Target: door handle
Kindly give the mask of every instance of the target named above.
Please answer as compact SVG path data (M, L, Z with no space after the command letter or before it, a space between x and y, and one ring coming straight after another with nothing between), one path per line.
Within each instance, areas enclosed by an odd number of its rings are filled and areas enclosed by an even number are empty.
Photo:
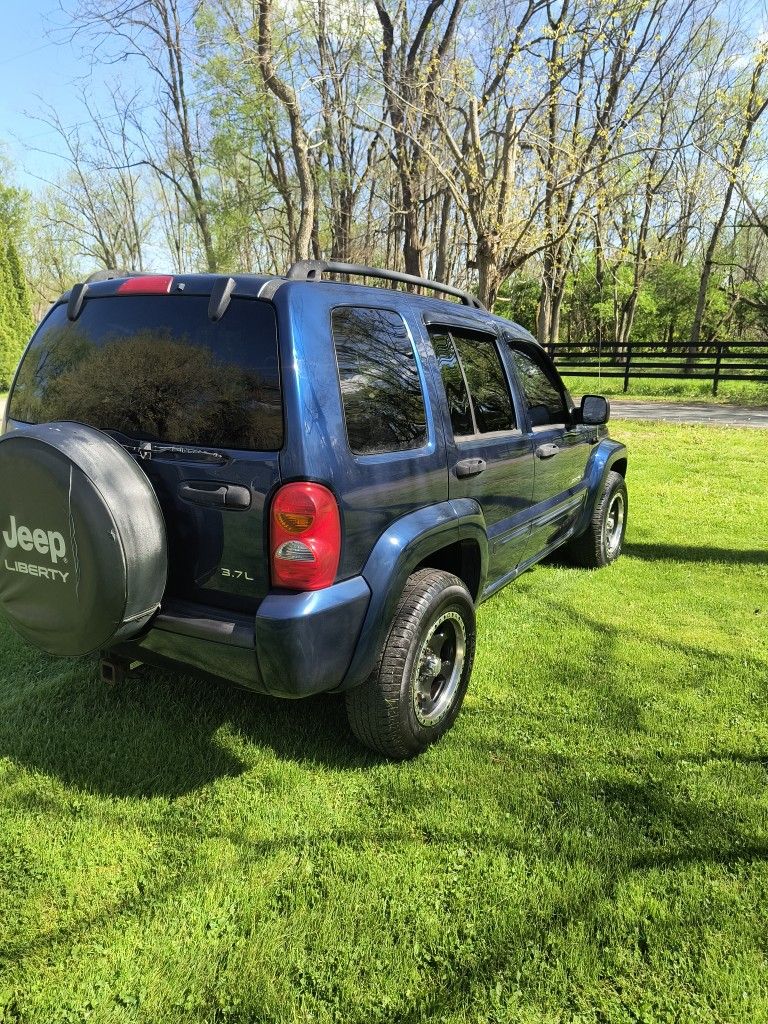
M558 454L560 452L560 448L557 444L549 443L541 445L535 449L535 453L536 457L543 460L551 458Z
M486 462L481 458L467 458L458 462L455 467L456 476L460 478L468 477L477 475L483 472L486 468Z
M196 504L220 508L247 510L251 504L251 493L249 489L242 486L230 484L214 485L201 481L181 481L178 490L179 495L186 500Z

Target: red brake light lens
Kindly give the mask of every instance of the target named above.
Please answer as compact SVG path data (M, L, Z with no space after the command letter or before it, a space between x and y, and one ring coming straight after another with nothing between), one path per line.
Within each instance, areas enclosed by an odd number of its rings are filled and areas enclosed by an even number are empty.
M318 590L331 585L335 579L340 558L341 540L340 520L337 502L331 491L322 485L309 482L295 482L284 485L277 493L272 504L270 533L271 573L273 586L297 590Z
M117 294L169 294L174 278L170 275L147 275L128 278L118 286Z

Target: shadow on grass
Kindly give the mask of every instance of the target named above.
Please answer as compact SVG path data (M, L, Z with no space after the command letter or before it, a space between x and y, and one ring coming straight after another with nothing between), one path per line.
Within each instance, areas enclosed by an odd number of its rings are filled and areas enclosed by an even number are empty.
M647 561L667 560L702 563L745 564L768 564L768 549L728 549L716 547L699 547L695 546L640 543L625 543L623 551L627 556Z
M478 920L469 969L466 948L446 946L423 966L428 983L420 996L403 995L396 1020L413 1023L463 1012L478 992L493 991L501 980L535 991L541 986L542 955L556 963L563 943L580 929L597 950L622 886L637 872L671 872L696 863L709 870L767 859L768 847L737 812L694 801L677 780L676 761L691 761L690 754L662 761L651 748L642 756L629 744L614 774L608 762L583 765L576 753L545 749L533 757L499 729L491 742L506 755L501 768L488 758L484 738L464 740L479 755L473 786L476 801L507 799L535 779L543 794L530 829L509 829L509 815L499 814L483 834L446 812L437 820L433 812L444 791L447 811L452 792L438 789L427 806L422 792L398 791L398 807L407 809L412 828L405 833L382 818L345 829L314 828L311 843L333 842L353 848L364 842L402 857L404 845L421 841L444 848L447 864L458 846L473 851L483 847L522 858L531 877L558 879L544 901L536 882L521 883L522 897L510 913L496 912ZM242 772L269 757L347 769L376 763L351 741L337 700L318 700L290 703L260 697L230 686L149 671L112 693L102 690L94 664L49 661L31 651L27 662L10 640L12 669L0 669L0 754L88 791L126 797L173 796ZM163 880L115 899L107 909L55 931L42 932L30 941L7 942L0 956L10 962L48 955L53 947L69 948L114 920L131 921L150 901L154 914L182 890L194 892L208 883L206 870L187 855L200 840L200 829L177 821L169 844L164 819L146 819L141 830L167 851ZM622 687L621 677L607 670L599 679L602 706L594 728L613 733L620 751L622 733L644 731L642 708ZM260 842L224 821L205 837L228 839L241 866L258 862L283 850L296 850L301 825ZM549 603L553 617L573 618L591 629L592 659L606 666L625 633L553 601ZM19 794L32 812L59 816L71 813L57 794ZM243 741L243 761L216 739L222 727ZM643 928L626 936L628 956L646 957ZM725 751L711 755L713 760L739 756ZM102 812L120 816L118 804ZM568 685L566 665L559 686ZM361 1020L350 1006L348 1020ZM493 903L492 892L478 898ZM509 784L499 788L502 772Z
M524 886L510 913L490 913L473 933L470 970L467 966L467 948L445 946L438 957L426 950L425 975L435 974L434 983L425 984L420 996L404 995L396 1020L415 1023L460 1012L478 993L513 980L521 992L540 988L542 964L531 951L542 950L556 963L572 934L602 937L622 886L638 873L662 872L655 889L657 899L667 873L695 864L708 871L760 862L768 859L768 846L734 813L694 801L676 786L672 761L668 778L630 781L610 775L585 776L579 759L545 754L532 768L524 752L519 752L512 776L517 777L533 772L545 776L547 800L540 806L538 827L510 840L503 817L481 837L466 821L462 826L446 815L442 828L430 828L429 847L443 848L447 864L459 845L473 851L492 849L524 863L532 884ZM29 957L51 957L53 949L66 949L118 921L132 922L149 904L157 915L165 905L210 884L209 866L189 859L189 846L200 842L200 831L177 822L174 827L174 842L167 846L162 879L116 897L107 907L91 913L86 907L73 923L18 940L7 938L0 945L0 956L6 964L21 964ZM231 870L245 869L283 851L296 851L298 836L288 829L262 841L223 823L205 837L226 839L235 852ZM358 828L318 829L312 837L313 844L333 843L353 848L363 840L400 857L417 838L382 821L378 827L368 822ZM627 955L641 961L649 952L642 924L636 934L631 928L625 938ZM143 821L141 831L159 845L168 844L164 821ZM36 810L58 816L69 814L65 801L57 807L55 799L41 802ZM690 923L689 941L696 943L695 928L709 926L704 918ZM540 879L558 879L541 899ZM436 906L451 889L435 885ZM642 773L646 763L639 757L631 767ZM35 809L36 795L29 795L27 807ZM455 926L456 912L445 910ZM363 1019L350 1011L349 1021ZM118 806L105 813L121 814Z
M578 610L565 602L548 599L543 602L555 616L576 626L587 627L600 642L595 644L595 658L599 657L603 664L610 664L609 659L612 651L616 645L634 637L647 636L628 621L625 625L617 626L600 621L582 610ZM673 654L697 659L706 663L717 663L721 665L730 662L735 666L753 666L763 671L768 667L763 659L738 649L728 653L716 651L678 639L655 635L652 640L656 646Z
M344 770L375 766L381 760L360 746L350 734L340 697L321 697L292 702L261 696L225 683L146 668L113 691L100 683L95 660L61 661L34 652L0 623L0 754L31 770L48 775L85 792L125 798L178 797L275 759ZM632 627L617 629L557 600L546 601L549 619L586 626L592 634L592 663L608 667L599 673L596 695L604 726L625 734L645 731L643 707L610 670L614 648L633 632ZM656 643L677 653L710 660L721 655L660 637ZM569 686L567 661L562 661L562 686ZM222 742L221 731L227 732L227 742Z
M495 919L487 932L487 942L479 941L470 972L466 968L460 953L448 957L439 985L433 985L426 1001L408 1009L397 1018L403 1024L447 1017L466 1007L474 994L514 978L520 993L531 992L534 1001L541 984L541 961L526 954L526 950L543 950L555 964L567 946L569 935L599 936L594 954L601 955L604 934L612 929L611 917L622 887L639 873L660 872L655 894L669 884L675 893L677 884L668 874L695 865L706 871L728 870L768 860L768 842L744 829L737 815L688 800L668 782L649 781L625 782L610 778L584 779L579 762L560 761L560 778L550 786L553 814L536 833L536 849L511 850L538 860L540 870L559 874L563 882L556 900L539 901L533 893L514 914ZM639 969L648 960L649 946L642 920L636 930L629 929L622 943L622 956L635 959ZM705 916L687 920L687 940L694 945L705 940L695 934L712 926ZM592 835L593 841L580 841L578 837ZM611 978L602 979L610 988Z
M177 797L227 777L236 777L259 762L277 758L343 769L375 764L377 759L357 744L348 729L342 701L337 697L322 697L290 702L262 696L224 682L163 672L146 666L113 690L99 681L96 660L59 661L30 650L28 660L10 657L10 667L0 667L0 757L8 757L31 770L56 777L66 785L88 792L117 797ZM19 642L0 627L0 655ZM224 745L217 734L225 728L230 738ZM232 752L242 746L247 762Z

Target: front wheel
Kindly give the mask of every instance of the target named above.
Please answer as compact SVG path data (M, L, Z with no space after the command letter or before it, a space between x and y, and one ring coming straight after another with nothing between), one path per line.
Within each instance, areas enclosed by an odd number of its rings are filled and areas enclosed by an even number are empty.
M462 580L444 571L426 568L409 577L376 670L363 685L348 692L346 696L347 713L352 730L362 743L389 758L403 760L419 754L448 731L458 714L471 674L476 642L475 612L471 596Z
M588 529L581 535L570 542L565 551L575 564L589 568L601 568L615 561L621 555L627 523L628 499L625 480L618 472L610 471L607 475L603 488L596 502Z

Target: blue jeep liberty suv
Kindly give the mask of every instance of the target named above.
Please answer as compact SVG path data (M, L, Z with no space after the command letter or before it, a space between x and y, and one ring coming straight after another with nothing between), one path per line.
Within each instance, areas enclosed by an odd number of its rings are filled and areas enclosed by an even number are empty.
M302 260L283 277L100 272L67 293L51 308L26 349L12 386L0 438L0 606L16 630L31 643L59 657L100 652L103 678L116 680L135 662L181 665L272 695L295 698L323 692L344 692L352 731L363 743L391 759L411 758L443 735L455 720L469 682L476 645L475 607L553 550L583 567L604 567L620 555L627 517L626 449L607 435L608 401L587 395L576 409L549 356L523 328L488 312L474 296L444 284L365 266ZM355 277L382 279L383 287L348 282ZM414 285L455 300L416 295Z

